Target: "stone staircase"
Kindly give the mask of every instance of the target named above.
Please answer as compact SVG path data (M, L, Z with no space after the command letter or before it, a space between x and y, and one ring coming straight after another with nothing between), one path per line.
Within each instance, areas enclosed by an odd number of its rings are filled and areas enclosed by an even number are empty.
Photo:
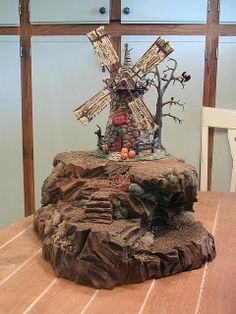
M112 204L110 200L110 196L105 194L100 194L94 193L90 198L86 204L85 213L85 220L86 222L97 223L111 224L112 222Z

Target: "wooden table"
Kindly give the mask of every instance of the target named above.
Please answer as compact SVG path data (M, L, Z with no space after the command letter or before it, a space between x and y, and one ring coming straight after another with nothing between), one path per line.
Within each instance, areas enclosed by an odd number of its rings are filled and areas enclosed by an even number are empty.
M199 203L195 206L197 219L203 221L206 228L214 235L217 249L217 256L215 260L200 269L188 272L158 280L151 280L143 283L118 287L110 291L106 290L96 290L92 288L78 285L66 280L56 278L49 263L43 260L41 256L41 244L32 229L32 217L27 218L0 231L0 313L38 313L42 314L49 313L88 313L92 314L101 313L111 314L152 313L179 313L183 314L190 313L231 313L236 313L236 193L201 192L199 196Z

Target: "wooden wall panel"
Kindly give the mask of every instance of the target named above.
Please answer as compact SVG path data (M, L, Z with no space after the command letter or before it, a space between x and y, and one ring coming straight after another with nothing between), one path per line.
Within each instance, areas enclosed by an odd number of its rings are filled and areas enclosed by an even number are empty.
M103 79L109 77L109 71L103 73L99 60L95 54L92 46L86 36L33 36L31 41L32 53L32 79L33 101L34 148L35 190L36 208L39 208L41 196L41 186L46 177L51 173L53 157L59 152L67 151L91 150L96 149L97 139L94 133L97 129L96 123L104 130L108 117L109 107L106 108L90 122L87 128L78 121L73 113L74 110L102 89L104 85Z
M0 197L1 201L0 208L0 229L17 220L24 217L23 177L22 153L21 118L21 94L20 87L21 81L19 47L20 47L19 36L0 36L0 120L0 177L2 180L0 192Z

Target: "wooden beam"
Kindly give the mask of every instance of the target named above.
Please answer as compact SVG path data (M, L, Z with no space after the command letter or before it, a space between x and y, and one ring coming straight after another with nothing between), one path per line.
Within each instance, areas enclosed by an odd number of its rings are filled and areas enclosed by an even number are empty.
M17 27L0 27L0 35L19 35L19 28Z
M211 0L210 10L208 13L207 29L206 36L206 54L205 67L204 88L203 105L210 107L215 107L216 80L217 69L217 65L216 50L218 46L218 13L216 3L216 1Z
M131 35L195 35L205 35L207 31L207 26L202 24L188 25L167 24L163 25L159 24L150 24L146 25L136 24L122 24L118 21L111 21L111 23L105 26L107 33L112 36ZM73 25L31 25L30 30L31 35L84 35L89 32L102 25L93 24L85 25L80 24L78 25L71 24Z
M110 3L111 8L110 11L110 21L120 21L121 19L121 0L111 0Z
M20 36L22 49L21 66L22 95L22 125L23 147L23 160L24 182L24 192L25 212L25 216L31 215L35 210L34 182L34 173L33 150L33 128L32 105L32 88L31 67L30 44L30 33L29 31L30 27L28 7L29 0L22 0L22 11L20 23Z
M218 1L214 0L210 0L209 5L209 9L207 21L206 44L206 57L205 64L204 83L203 106L211 107L215 107L216 101L216 94L217 72L217 58L216 53L218 46L219 22ZM211 186L212 165L213 147L213 130L209 128L208 158L208 190L210 190Z
M224 25L220 24L219 27L219 36L236 36L236 24L230 25Z

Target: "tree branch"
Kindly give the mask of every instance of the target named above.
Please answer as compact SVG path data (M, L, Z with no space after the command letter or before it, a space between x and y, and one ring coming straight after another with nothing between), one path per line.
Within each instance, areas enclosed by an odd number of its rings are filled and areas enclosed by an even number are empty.
M159 90L158 89L159 93L161 89L161 80L159 70L157 65L156 68L156 72L155 77L157 78Z
M175 79L174 74L175 70L176 72L177 65L177 61L175 59L169 58L168 57L168 62L174 62L174 66L172 67L171 67L167 65L166 64L166 68L167 69L163 70L163 74L164 73L170 72L170 74L169 78L162 78L162 80L166 82L162 89L162 91L163 95L165 91L169 85L171 81L173 81Z
M150 72L150 73L154 75L154 79L158 80L156 81L158 82L155 82L151 85L154 86L159 94L161 87L161 79L158 67L157 65L155 68L156 69Z
M180 76L178 77L173 77L172 81L173 79L173 83L174 85L176 81L180 83L182 85L182 89L184 89L185 85L183 82L183 78Z
M174 116L169 113L165 114L163 114L162 117L169 117L173 119L175 120L173 121L180 123L178 124L182 124L183 120L178 118L177 116Z
M172 100L167 101L162 103L162 107L166 106L164 105L169 105L169 109L172 105L177 105L182 107L183 108L183 112L184 110L185 103L181 103L180 100L176 101L172 98L170 99Z

